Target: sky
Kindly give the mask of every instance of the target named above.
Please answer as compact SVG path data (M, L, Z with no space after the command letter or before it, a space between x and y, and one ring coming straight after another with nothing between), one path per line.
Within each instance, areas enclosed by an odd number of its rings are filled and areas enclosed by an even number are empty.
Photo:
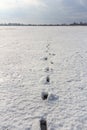
M0 23L16 22L17 23L41 24L56 24L77 22L84 21L82 22L87 22L87 0L0 0Z

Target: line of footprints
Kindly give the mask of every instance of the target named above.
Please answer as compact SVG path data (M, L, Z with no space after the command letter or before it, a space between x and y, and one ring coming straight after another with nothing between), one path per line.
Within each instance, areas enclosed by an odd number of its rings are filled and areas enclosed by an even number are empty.
M49 61L49 57L50 56L55 56L56 55L52 53L52 55L49 51L50 47L50 44L47 44L46 49L47 56L48 54L49 56L45 57L44 56L44 61L47 61L51 63L48 65L53 64L53 61ZM41 130L47 130L47 123L46 119L41 119L40 122L40 126ZM42 92L41 96L42 100L47 100L49 96L48 92ZM48 84L50 84L50 76L48 74L45 79L45 83ZM47 75L50 71L49 65L45 70L47 73ZM53 70L52 68L51 70Z

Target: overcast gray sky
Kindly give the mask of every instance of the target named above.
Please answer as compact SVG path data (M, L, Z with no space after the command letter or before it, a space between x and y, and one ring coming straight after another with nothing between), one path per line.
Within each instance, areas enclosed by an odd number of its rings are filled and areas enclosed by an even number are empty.
M49 24L50 23L54 24L57 23L70 23L75 21L77 22L81 21L86 22L87 20L87 0L0 0L0 23L3 22L12 22L29 23L35 23L33 24L41 23L41 24L45 23Z

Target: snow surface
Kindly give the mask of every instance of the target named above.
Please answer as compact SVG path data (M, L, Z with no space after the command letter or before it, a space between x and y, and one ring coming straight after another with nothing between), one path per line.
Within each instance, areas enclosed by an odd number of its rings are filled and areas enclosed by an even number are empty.
M48 130L87 130L87 27L0 27L0 130L40 130L40 120L44 118L47 120L47 124ZM44 92L48 92L48 100L42 100L41 95ZM50 81L48 84L45 80L48 75L50 79Z

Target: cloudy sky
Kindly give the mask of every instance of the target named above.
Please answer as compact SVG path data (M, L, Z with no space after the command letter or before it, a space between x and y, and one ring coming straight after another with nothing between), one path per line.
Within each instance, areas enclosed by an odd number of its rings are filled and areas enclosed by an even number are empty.
M44 23L48 23L46 24L53 23L51 24L60 23L71 23L75 21L77 22L81 21L86 22L87 20L87 0L0 0L0 23L5 22L9 22L32 23L36 24L39 23L43 24Z

